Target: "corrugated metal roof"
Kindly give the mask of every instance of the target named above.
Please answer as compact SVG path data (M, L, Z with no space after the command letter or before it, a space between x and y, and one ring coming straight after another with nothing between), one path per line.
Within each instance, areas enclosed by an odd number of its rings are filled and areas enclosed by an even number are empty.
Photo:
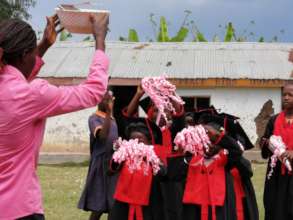
M216 43L212 42L204 43L193 43L189 42L179 43L136 43L114 42L107 42L107 53L111 59L110 70L110 75L114 78L141 78L145 76L155 76L166 72L169 77L177 79L212 78L243 79L291 79L291 73L293 69L293 64L288 61L288 52L293 47L293 43L251 43L247 42L243 43L234 42L230 43ZM44 58L46 64L41 72L41 77L86 77L94 51L94 44L90 42L82 42L78 43L68 42L58 43L48 51Z

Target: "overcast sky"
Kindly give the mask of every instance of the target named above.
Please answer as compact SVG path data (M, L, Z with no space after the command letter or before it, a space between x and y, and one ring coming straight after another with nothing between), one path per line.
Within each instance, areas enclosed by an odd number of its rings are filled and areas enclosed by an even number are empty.
M108 36L108 40L118 40L119 36L128 36L128 28L135 28L138 32L141 41L154 38L151 24L149 20L150 13L154 13L157 21L161 15L166 17L169 24L169 29L170 35L175 34L182 22L184 17L186 8L192 12L190 19L194 20L200 31L210 40L217 34L223 37L223 28L219 28L219 25L224 25L231 21L237 31L241 33L246 29L250 32L254 32L256 35L253 39L257 40L260 36L264 36L265 40L269 41L277 34L278 40L284 42L293 42L293 0L115 0L100 0L94 1L96 9L106 9L111 11L110 27L111 31ZM56 6L62 3L80 3L85 1L70 0L72 1L49 0L37 0L36 6L30 10L32 17L30 21L33 26L36 30L43 30L45 25L45 16L53 14ZM255 24L249 22L254 20Z

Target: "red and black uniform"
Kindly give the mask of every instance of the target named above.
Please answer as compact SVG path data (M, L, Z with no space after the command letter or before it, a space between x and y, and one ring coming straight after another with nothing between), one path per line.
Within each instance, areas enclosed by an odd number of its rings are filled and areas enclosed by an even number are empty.
M200 161L202 158L195 156L188 155L170 158L168 160L168 177L175 180L186 179L183 201L183 210L182 219L187 220L192 220L196 219L201 220L238 220L237 216L236 199L233 178L230 171L233 167L237 167L238 170L245 175L250 176L251 174L251 169L250 164L242 163L242 152L239 146L235 140L227 135L224 135L218 145L228 150L230 154L226 154L222 150L209 165L205 165Z
M160 181L163 179L159 178L154 180L155 183L153 188L155 197L154 200L158 200L155 205L158 210L163 210L164 214L166 220L181 220L182 210L182 203L177 201L182 201L184 183L176 181L168 180ZM161 160L166 163L168 157L174 153L173 145L173 141L178 132L180 132L185 127L184 111L183 106L180 112L172 115L172 123L169 127L165 127L161 128L162 139L158 140L155 136L155 132L153 130L153 126L149 126L154 123L148 118L153 118L153 107L151 106L145 109L148 117L140 120L145 120L149 128L150 133L154 133L154 142L157 144L161 144L161 147L157 149L157 153ZM125 127L132 121L137 119L135 114L133 117L128 117L126 113L126 108L122 112L123 118L121 126Z
M232 163L235 167L229 170L232 176L233 187L234 189L237 214L237 219L240 220L244 219L247 220L259 220L259 215L257 203L254 188L252 183L251 178L253 174L250 162L242 156L239 160L236 160ZM238 121L238 117L225 113L220 113L216 112L214 108L212 108L212 114L210 110L208 111L210 112L204 111L203 115L200 111L194 114L206 123L211 122L215 122L223 127L226 133L238 143L242 151L247 150L254 148L254 146Z
M120 172L114 196L115 201L109 217L110 220L157 220L164 219L163 212L160 212L160 210L156 210L153 203L155 202L152 198L154 182L153 182L155 178L160 178L157 176L153 176L152 168L150 167L146 176L143 170L135 170L134 172L130 172L125 162L121 167L113 162L111 168ZM163 166L157 175L164 175L165 170ZM161 146L156 145L155 148L160 148Z
M109 220L161 220L165 219L163 207L163 198L160 189L160 179L165 177L166 172L165 166L161 166L161 169L157 175L153 176L151 168L150 169L148 175L144 175L142 171L137 170L132 173L129 172L127 165L118 166L118 165L112 162L112 170L120 171L120 175L117 184L115 195L115 200L114 205L109 216ZM154 151L161 160L164 161L167 153L162 145L162 134L160 128L158 127L152 122L144 118L125 118L123 124L125 126L124 130L127 131L129 127L132 127L133 131L138 131L145 134L154 147ZM129 137L126 133L125 138L128 139ZM140 127L142 123L144 127Z
M273 171L273 175L268 179L265 180L264 196L265 220L289 220L293 219L293 180L292 175L280 161L277 161L276 166ZM281 112L281 113L272 117L269 121L267 125L263 140L268 140L272 134L273 135L281 136L283 140L287 147L287 150L293 150L293 124L286 123L285 112ZM262 141L262 156L266 159L272 155L272 154L268 148L268 141ZM270 158L268 162L267 175L270 170L270 162L271 162Z
M181 220L183 208L182 210L182 203L177 201L182 201L184 185L184 182L181 182L169 180L167 181L161 181L161 186L160 190L162 195L165 217L166 220ZM161 128L162 134L162 143L163 147L161 150L165 153L163 154L169 157L175 154L173 146L174 139L178 132L180 132L185 126L185 119L184 108L182 107L180 112L172 115L172 123L170 126ZM153 118L152 115L153 108L151 107L147 111L148 118ZM166 156L164 159L165 163L168 160Z

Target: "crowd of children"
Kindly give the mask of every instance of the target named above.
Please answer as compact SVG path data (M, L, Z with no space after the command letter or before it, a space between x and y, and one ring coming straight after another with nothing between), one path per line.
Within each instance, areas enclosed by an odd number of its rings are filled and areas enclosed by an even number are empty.
M108 77L109 60L105 53L105 42L109 19L106 15L98 22L91 17L96 46L96 50L87 80L80 85L67 87L57 87L35 77L44 63L41 58L49 47L53 45L60 30L55 30L60 22L57 16L47 18L47 26L42 40L38 43L36 36L30 25L23 21L14 19L0 22L0 220L45 220L40 185L36 173L38 158L45 128L46 118L91 107L99 103L99 110L89 118L91 157L87 179L78 207L91 212L90 220L99 219L103 213L108 213L108 219L115 220L258 220L259 216L254 190L251 180L253 172L250 162L243 156L243 152L254 147L235 116L220 112L215 107L185 112L183 102L176 94L174 86L160 77L151 82L144 80L129 104L116 119L112 116L114 97L110 91L106 92ZM260 144L263 158L269 158L264 193L265 220L293 220L293 187L291 163L293 159L293 83L287 83L282 92L282 112L271 118ZM137 111L139 105L144 109L147 117L139 117ZM161 85L151 91L151 87L157 83ZM288 58L293 63L293 50ZM145 91L149 97L143 98Z
M109 169L105 173L110 176L118 176L115 190L112 194L114 201L113 205L106 210L90 210L94 212L109 212L108 219L115 220L182 220L196 219L209 220L258 220L258 209L253 186L251 180L253 173L250 162L243 157L243 151L252 148L252 144L235 116L219 112L212 106L208 108L186 113L183 106L173 101L175 112L166 111L167 121L163 118L156 120L160 112L149 97L144 97L144 91L140 85L128 106L122 109L120 117L115 119L124 132L118 135L126 140L138 140L138 142L154 148L155 153L161 161L159 173L150 172L144 173L142 169L129 171L126 159L122 164L109 158ZM174 139L184 128L193 127L201 124L210 141L209 148L201 154L193 154L183 150L175 144ZM100 124L92 128L90 119L91 134L99 140L99 133L102 128ZM138 117L137 109L140 105L145 112L146 117ZM91 148L101 148L96 140ZM108 147L114 153L113 146L105 146L104 152ZM105 197L99 201L106 201ZM96 113L93 117L101 115ZM108 192L103 194L107 196Z
M254 188L251 179L253 171L250 161L243 156L243 152L254 147L239 122L239 118L229 114L217 111L213 106L191 112L184 112L184 106L171 101L174 106L175 112L166 111L166 120L162 117L158 120L159 110L149 97L142 97L146 94L140 85L128 106L122 109L120 117L116 119L118 125L115 129L120 126L123 132L119 136L125 140L137 140L137 144L141 143L151 148L160 161L160 168L157 173L150 169L146 174L142 169L129 170L130 157L119 163L113 159L109 159L107 174L111 176L118 176L115 189L112 193L113 203L105 212L110 220L190 220L194 219L209 220L259 220L259 215ZM261 142L262 154L264 158L274 155L269 146L273 144L270 140L271 135L278 135L283 139L286 149L273 168L269 165L273 159L269 158L264 194L265 220L275 220L281 216L285 220L292 219L292 192L291 181L292 171L285 166L284 159L292 161L293 157L292 144L292 123L291 114L293 110L293 84L287 83L284 88L282 97L283 105L283 112L271 118ZM205 138L200 136L193 137L196 126L202 126L209 140L208 147L203 147L202 153L194 152L187 146L192 138L200 138L203 143ZM140 106L145 112L146 117L139 117L137 111ZM90 130L97 132L101 129L100 125ZM176 138L181 138L185 146L181 146ZM115 153L113 146L108 146ZM148 162L150 167L155 166Z

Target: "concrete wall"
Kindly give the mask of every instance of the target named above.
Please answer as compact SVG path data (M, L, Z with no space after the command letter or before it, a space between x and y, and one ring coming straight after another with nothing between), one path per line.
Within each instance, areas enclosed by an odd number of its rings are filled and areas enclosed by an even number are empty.
M272 101L275 114L281 110L281 90L279 89L220 89L216 89L187 89L178 91L179 95L184 96L210 96L211 100L211 104L215 106L216 108L228 113L235 115L241 118L240 122L251 139L254 144L257 141L256 124L254 121L261 111L263 106L268 100Z
M274 111L275 113L280 111L281 107L281 93L280 89L181 89L177 92L182 96L209 96L211 99L211 104L225 112L241 117L241 123L254 143L257 139L255 118L259 115L263 106L268 100L272 100ZM73 152L80 153L78 152L87 153L89 148L88 143L89 139L88 122L88 117L95 112L95 108L90 109L55 117L47 119L47 124L44 143L42 149L43 152Z
M89 152L89 138L88 121L88 117L96 111L96 108L88 109L76 112L54 117L47 119L46 129L45 136L43 144L41 151L44 152L66 152L85 153Z

